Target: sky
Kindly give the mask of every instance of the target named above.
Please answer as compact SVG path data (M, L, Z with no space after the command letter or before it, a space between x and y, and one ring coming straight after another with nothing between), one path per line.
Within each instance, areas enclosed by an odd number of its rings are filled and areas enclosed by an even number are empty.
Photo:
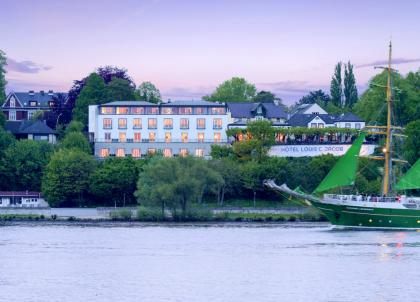
M351 61L355 66L354 72L360 93L366 88L369 79L379 71L372 67L387 59L388 41L392 38L395 67L403 74L420 69L420 1L409 0L389 1L350 0L346 1L308 0L245 0L241 1L221 0L202 1L196 0L75 0L67 1L45 0L0 0L0 48L8 55L7 91L47 90L67 91L75 80L83 78L100 66L111 65L126 68L137 85L144 81L151 81L159 88L164 99L199 99L204 95L211 93L220 83L234 76L244 77L248 81L255 84L258 90L270 90L290 105L311 90L324 89L327 93L335 64L339 61Z

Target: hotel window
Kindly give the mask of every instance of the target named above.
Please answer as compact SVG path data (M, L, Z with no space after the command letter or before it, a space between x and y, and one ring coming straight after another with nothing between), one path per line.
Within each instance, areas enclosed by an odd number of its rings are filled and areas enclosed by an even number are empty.
M147 114L158 114L159 112L159 108L157 107L147 107Z
M355 123L355 129L361 129L361 124L359 123Z
M144 114L144 107L131 107L131 114Z
M183 129L189 129L189 119L187 118L181 118L180 121L180 128Z
M132 157L137 158L141 157L141 152L139 148L133 148L131 154Z
M196 107L194 110L195 114L200 115L208 114L207 113L207 108L203 107Z
M103 120L103 128L106 129L112 129L112 119L110 118L106 118L104 119Z
M166 132L165 135L165 141L166 143L170 143L171 141L171 133L170 132Z
M211 114L216 115L218 115L225 114L225 108L223 107L212 107L211 110Z
M204 142L204 133L198 133L197 138L198 142Z
M161 114L165 115L169 115L174 114L173 112L173 108L171 107L163 107L161 110Z
M154 148L149 148L147 152L149 154L147 155L152 155L156 154L156 149Z
M141 129L142 127L142 120L139 118L134 118L133 121L133 129Z
M180 107L179 110L179 114L183 114L188 115L192 114L192 107Z
M324 124L322 123L318 123L318 128L324 128Z
M351 123L345 123L345 128L351 128Z
M125 150L122 148L118 148L116 151L116 156L119 157L124 157L125 155Z
M179 155L183 157L187 156L188 154L188 149L186 148L181 148L179 152Z
M116 113L120 115L123 114L128 114L129 112L129 108L127 107L117 107L116 109Z
M112 107L101 107L101 114L113 114L114 112L114 108Z
M317 128L317 123L311 123L311 128Z
M140 142L141 140L141 133L139 132L135 132L134 135L134 141L136 142Z
M206 127L206 122L205 118L198 118L197 121L197 129L205 129Z
M125 142L126 140L126 133L124 132L120 132L119 135L119 142Z
M157 127L157 119L155 118L149 118L148 121L148 129L156 129Z
M118 129L127 129L127 119L125 118L119 118L118 121Z
M181 141L184 143L188 142L188 133L186 132L182 132L181 135Z
M237 136L238 141L243 141L244 138L243 133L239 133Z
M103 157L108 157L109 155L109 149L107 148L102 148L100 151L100 157L105 158Z
M214 142L216 143L220 143L221 141L221 133L217 132L215 133L214 134Z
M213 129L222 129L222 119L216 118L214 119L213 120Z
M109 132L105 132L104 135L105 141L107 141L107 142L111 141L111 133Z
M166 148L164 149L163 150L163 156L166 157L172 157L172 150L170 148Z
M154 132L150 132L149 135L149 141L151 142L155 142L156 138L156 133Z
M164 121L164 129L172 129L173 127L173 119L171 118L165 118Z
M195 150L195 156L199 157L203 157L204 155L204 149L200 148L199 148Z

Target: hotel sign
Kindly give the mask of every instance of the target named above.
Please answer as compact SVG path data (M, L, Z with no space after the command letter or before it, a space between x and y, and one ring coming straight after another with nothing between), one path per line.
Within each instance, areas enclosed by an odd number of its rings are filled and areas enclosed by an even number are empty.
M312 157L327 154L331 154L335 156L340 156L345 154L347 150L351 147L351 144L344 144L324 145L282 145L274 146L270 149L269 154L270 156L287 157L303 157L308 156ZM362 145L360 153L361 156L365 156L369 155L373 153L376 145L366 145Z

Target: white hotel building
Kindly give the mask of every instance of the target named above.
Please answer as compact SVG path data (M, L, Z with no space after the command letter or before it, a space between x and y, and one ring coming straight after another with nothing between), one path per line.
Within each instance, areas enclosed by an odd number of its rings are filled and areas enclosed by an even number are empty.
M227 144L226 132L228 120L225 104L202 101L181 101L159 104L137 101L119 101L98 105L89 105L89 132L90 138L94 143L95 155L101 158L112 156L122 157L129 155L136 158L155 153L160 152L167 157L190 154L201 157L208 156L213 144Z

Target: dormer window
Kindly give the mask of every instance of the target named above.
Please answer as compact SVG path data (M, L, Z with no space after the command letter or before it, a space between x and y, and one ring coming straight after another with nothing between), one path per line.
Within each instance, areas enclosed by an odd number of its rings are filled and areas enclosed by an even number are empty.
M12 97L10 100L9 107L16 107L16 103L14 98Z
M37 106L37 102L35 101L30 101L29 103L31 107L33 107Z
M50 107L54 107L55 106L55 102L53 101L49 101L49 105Z

